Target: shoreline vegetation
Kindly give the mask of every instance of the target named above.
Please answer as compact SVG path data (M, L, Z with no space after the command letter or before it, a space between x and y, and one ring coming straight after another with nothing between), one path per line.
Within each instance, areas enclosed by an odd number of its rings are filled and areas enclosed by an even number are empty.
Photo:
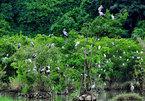
M31 3L26 0L22 2L15 0L10 1L6 0L1 0L0 3L0 91L13 92L17 93L17 95L29 98L48 99L52 97L54 93L68 95L69 93L71 97L81 101L92 100L96 101L98 93L104 90L125 90L132 93L136 90L143 92L145 89L145 19L145 6L142 0L137 1L135 0L130 1L119 0L115 1L111 0L91 0L83 0L79 1L65 0L61 1L55 0L31 0ZM122 99L126 100L128 97L132 99L133 94L127 94L123 94L114 99ZM138 94L134 97L141 99Z

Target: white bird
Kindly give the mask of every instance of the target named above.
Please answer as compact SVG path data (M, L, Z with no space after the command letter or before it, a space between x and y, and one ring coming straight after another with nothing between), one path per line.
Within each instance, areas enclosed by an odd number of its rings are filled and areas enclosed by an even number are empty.
M140 58L141 57L137 57L138 61Z
M144 51L139 52L142 54L143 52Z
M53 43L49 45L49 48L52 48L54 45L54 43Z
M63 30L63 34L68 38L68 31L67 33L65 27Z
M113 41L112 43L113 47L115 45Z
M77 47L80 43L80 41L78 41L77 43L76 41L75 47Z
M6 54L6 57L10 56L8 55L10 54Z
M98 47L98 50L102 49L101 48L100 44Z
M37 71L34 67L32 71L34 72L38 72Z
M34 44L31 40L30 44L31 42L31 47L34 47Z
M45 71L45 68L42 68L40 72L41 72L41 73Z
M135 91L134 90L134 87L132 82L130 88L131 92Z
M95 89L95 81L94 83L91 87L91 89Z
M99 16L105 17L105 14L103 12L99 12Z
M31 72L31 70L28 70L27 73Z
M47 70L46 73L50 73L50 70Z
M115 18L114 15L111 15L112 20L116 19Z
M123 56L119 56L121 60L122 57Z
M89 54L85 51L87 50L82 51L85 52L83 53L87 55Z
M106 58L106 54L104 54L105 59Z
M55 68L58 70L60 70L60 68L58 67Z
M64 49L64 46L62 46L62 49Z
M98 68L100 68L101 67L99 63Z
M32 63L31 59L28 59L29 62Z
M100 78L101 74L100 73L98 77Z
M98 7L98 12L101 12L103 8L103 6L101 4L99 8Z
M50 66L47 66L48 69L50 69Z
M135 52L138 53L138 51Z

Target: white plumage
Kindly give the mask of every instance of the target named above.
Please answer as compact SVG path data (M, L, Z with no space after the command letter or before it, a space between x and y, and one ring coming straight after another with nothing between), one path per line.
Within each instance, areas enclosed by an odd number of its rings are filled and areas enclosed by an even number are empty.
M134 90L134 87L132 82L130 88L131 92L135 91Z
M116 19L115 18L114 15L111 15L112 20Z
M99 15L105 17L105 14L103 12L99 12Z
M51 71L49 70L45 71L48 73Z
M78 41L77 43L76 41L75 47L77 47L80 43L80 41Z
M27 60L31 63L32 63L32 60L30 59Z
M101 48L100 44L98 47L98 50L102 49Z
M94 83L91 87L91 89L94 89L95 87L95 81Z
M32 47L34 47L34 43L32 41L30 42Z
M65 27L63 30L63 34L68 38L68 32L67 34Z
M98 7L98 12L101 12L103 8L103 6L101 4L99 8Z

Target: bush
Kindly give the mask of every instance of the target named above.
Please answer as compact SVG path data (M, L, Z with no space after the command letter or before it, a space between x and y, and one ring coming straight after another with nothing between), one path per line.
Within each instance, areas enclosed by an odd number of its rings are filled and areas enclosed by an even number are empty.
M138 94L134 93L131 93L127 94L121 94L116 96L111 100L114 101L143 101L143 97L142 97Z

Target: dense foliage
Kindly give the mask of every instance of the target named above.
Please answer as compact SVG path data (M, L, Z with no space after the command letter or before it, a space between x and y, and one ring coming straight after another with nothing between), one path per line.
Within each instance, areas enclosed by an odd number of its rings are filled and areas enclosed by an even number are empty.
M78 1L68 0L59 1L57 0L33 0L29 1L25 0L21 1L22 0L1 0L0 3L0 69L0 85L3 83L7 83L10 85L10 89L17 90L25 93L29 91L45 91L54 90L59 91L68 89L69 91L79 89L85 78L91 78L91 83L99 81L111 83L114 82L123 82L135 79L141 83L143 83L145 75L145 63L144 46L145 26L143 18L145 14L143 2L134 0L119 0L115 1L111 0L100 1L92 0L76 0ZM98 8L101 4L104 6L103 11L106 17L98 16ZM63 27L67 30L69 37L67 38L62 34ZM139 36L142 43L136 43L133 39L138 38ZM116 19L111 19L113 14ZM126 40L124 37L132 37ZM83 70L86 65L86 71Z
M144 9L145 9L144 1L142 0L137 1L135 0L115 0L117 1L111 0L104 0L106 1L100 0L76 0L78 1L68 0L59 1L57 0L30 0L32 1L23 0L23 2L20 0L10 0L12 1L6 0L1 0L0 3L0 20L1 18L0 25L0 32L2 32L8 34L8 32L15 32L13 33L21 32L26 35L34 36L35 35L39 33L40 34L49 34L53 33L59 37L62 32L62 28L65 27L69 30L74 29L78 31L81 29L83 23L85 22L89 22L96 18L99 14L98 13L98 7L102 4L104 7L103 12L107 12L106 9L109 9L111 12L111 14L115 15L115 18L118 19L117 13L123 13L124 9L128 10L129 15L127 19L123 24L123 28L126 30L123 34L123 37L130 37L133 30L136 25L140 20L144 20L145 13Z

